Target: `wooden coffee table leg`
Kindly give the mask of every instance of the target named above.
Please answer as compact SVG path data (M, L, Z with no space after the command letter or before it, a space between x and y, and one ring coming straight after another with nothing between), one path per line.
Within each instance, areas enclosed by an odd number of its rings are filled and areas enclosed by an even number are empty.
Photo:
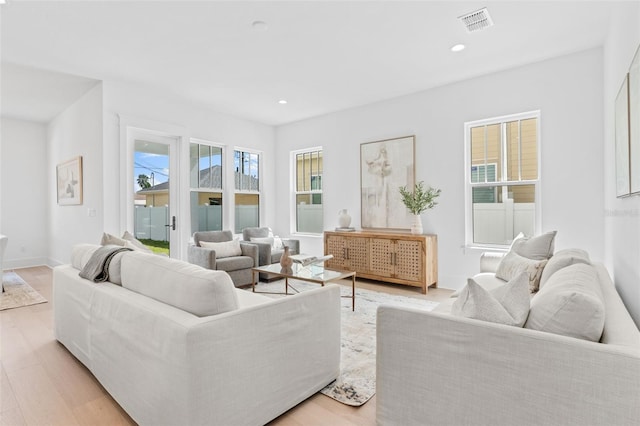
M355 311L355 296L356 298L355 291L355 273L352 277L352 311Z

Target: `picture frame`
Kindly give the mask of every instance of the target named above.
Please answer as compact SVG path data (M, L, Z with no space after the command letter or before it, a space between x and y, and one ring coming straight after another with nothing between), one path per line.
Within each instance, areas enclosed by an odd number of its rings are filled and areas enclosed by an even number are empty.
M409 230L411 225L412 217L402 202L399 190L402 185L412 189L415 184L415 135L362 143L360 147L361 216L361 225L362 229L381 230Z
M630 188L630 194L640 194L640 45L636 51L630 67L628 75L629 117L629 146Z
M82 156L78 156L61 163L56 166L57 200L58 205L64 206L73 205L82 205L83 201L83 165Z
M630 195L631 182L630 177L630 152L629 109L629 76L627 72L615 100L615 148L616 170L616 196L619 198Z

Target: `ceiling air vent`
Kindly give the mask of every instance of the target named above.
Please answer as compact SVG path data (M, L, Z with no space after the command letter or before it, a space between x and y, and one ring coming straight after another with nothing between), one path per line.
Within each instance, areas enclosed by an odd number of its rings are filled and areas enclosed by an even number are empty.
M486 7L481 9L462 16L457 18L462 21L466 28L469 33L487 28L488 27L493 26L493 22Z

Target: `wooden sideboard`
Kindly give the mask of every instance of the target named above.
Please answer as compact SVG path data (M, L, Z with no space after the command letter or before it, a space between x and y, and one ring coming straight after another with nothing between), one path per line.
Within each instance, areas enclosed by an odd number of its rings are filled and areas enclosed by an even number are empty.
M332 269L350 271L356 271L357 277L407 285L422 288L422 293L427 294L427 288L431 286L437 287L437 235L416 235L403 233L361 232L344 232L324 231L324 255L332 254L333 258L325 262L325 266Z

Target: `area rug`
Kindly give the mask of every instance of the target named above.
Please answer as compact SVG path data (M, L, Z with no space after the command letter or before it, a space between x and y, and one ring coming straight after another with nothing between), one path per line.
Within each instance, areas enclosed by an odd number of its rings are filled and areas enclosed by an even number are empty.
M30 286L19 276L14 272L5 272L3 275L3 284L4 292L1 293L0 298L0 310L4 310L43 303L48 301L43 297L34 289Z
M358 289L356 284L356 309L352 313L351 306L351 298L342 298L341 325L341 369L339 378L327 386L320 392L346 405L359 406L365 403L375 394L376 382L376 310L380 304L409 307L429 311L436 307L439 303L426 300L395 295L363 289ZM279 280L269 283L261 283L256 287L257 291L279 292L284 291L284 280ZM290 285L299 291L317 288L319 285L290 279ZM350 280L348 286L340 286L342 295L346 296L351 294ZM270 297L296 297L291 296L264 294Z

